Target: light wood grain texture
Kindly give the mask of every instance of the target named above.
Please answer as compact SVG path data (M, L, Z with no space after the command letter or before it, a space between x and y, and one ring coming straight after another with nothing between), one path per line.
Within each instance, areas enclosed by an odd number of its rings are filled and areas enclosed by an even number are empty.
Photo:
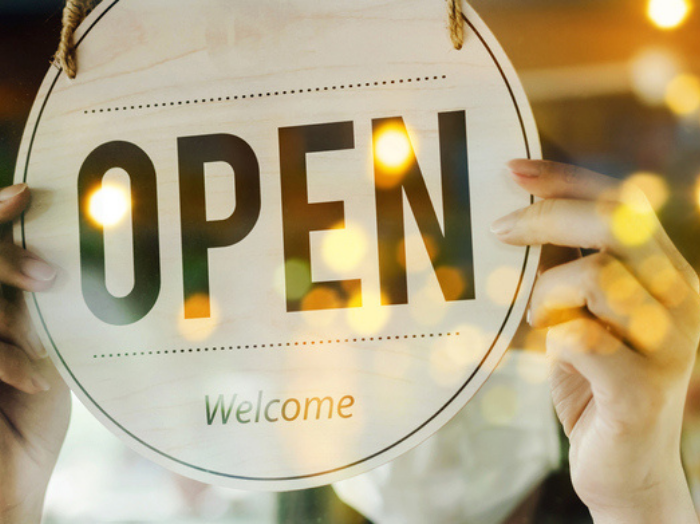
M23 243L61 268L55 288L28 299L54 361L76 394L103 423L144 456L194 479L245 489L278 490L310 487L349 477L379 465L420 443L447 422L471 397L498 362L522 316L537 264L537 251L503 246L488 232L491 221L530 202L506 176L504 163L512 157L539 156L537 132L519 82L494 38L470 9L465 48L456 52L449 41L443 3L435 0L362 0L344 4L309 0L238 2L212 0L105 0L78 30L80 72L74 81L52 67L41 88L23 142L15 179L27 181L41 195L17 232ZM402 117L440 224L443 220L438 113L465 111L466 116L476 299L446 302L410 207L404 202L408 304L381 305L372 134L372 119ZM96 148L112 141L128 141L143 150L154 164L157 182L161 287L155 305L140 321L115 326L100 320L85 302L80 262L77 179L83 163ZM261 209L255 226L239 243L208 250L211 318L184 319L178 138L214 134L235 134L250 145L260 166ZM313 281L361 279L362 307L292 312L286 311L279 129L284 127L351 121L354 148L307 154L308 202L342 202L344 227L309 234ZM134 284L131 222L127 219L105 233L107 288L116 296L127 294ZM223 162L206 165L206 219L225 219L238 204L232 168ZM318 421L313 400L303 421L306 399L327 397L335 403L329 419L326 403ZM227 409L237 395L228 423L211 414L221 394ZM107 175L128 190L129 177L115 169ZM294 418L295 402L298 398L301 413Z

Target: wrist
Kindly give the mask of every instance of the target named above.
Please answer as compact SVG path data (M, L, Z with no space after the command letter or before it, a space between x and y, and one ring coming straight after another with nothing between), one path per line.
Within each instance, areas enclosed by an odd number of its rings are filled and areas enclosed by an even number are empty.
M40 524L42 519L43 509L43 496L36 498L28 498L21 502L21 503L0 508L0 524Z
M590 505L589 508L595 524L698 524L698 515L695 509L685 477L681 469L680 474L676 474L673 478L651 484L647 489L639 492L629 499L622 501L618 504L609 504L605 506Z

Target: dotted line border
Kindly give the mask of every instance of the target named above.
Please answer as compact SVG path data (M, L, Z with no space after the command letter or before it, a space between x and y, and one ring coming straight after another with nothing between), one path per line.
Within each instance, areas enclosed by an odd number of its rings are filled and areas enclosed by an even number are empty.
M315 92L321 92L337 90L346 90L395 84L418 82L426 82L446 79L447 75L437 75L365 82L353 83L338 85L315 87L278 91L273 91L241 95L234 95L215 97L144 104L139 104L84 110L84 115L102 113L135 111L165 107L177 107L195 104L218 103L242 100L246 100Z
M431 333L396 335L373 337L352 337L323 340L301 341L265 344L242 344L238 345L202 347L165 350L155 350L133 351L114 353L93 354L93 359L113 359L125 357L176 355L209 352L221 352L252 349L308 347L313 346L318 347L323 345L327 346L336 344L372 341L386 341L406 339L433 338L448 336L460 336L459 332L449 332L445 333Z

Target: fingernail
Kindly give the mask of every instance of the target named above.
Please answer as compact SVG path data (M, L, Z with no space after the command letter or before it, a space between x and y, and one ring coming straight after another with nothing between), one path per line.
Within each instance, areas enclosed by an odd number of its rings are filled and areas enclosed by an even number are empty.
M499 219L492 223L490 229L492 233L499 235L503 235L508 233L513 230L522 212L523 211L519 210Z
M25 257L21 263L21 270L24 275L34 280L44 282L52 281L56 276L56 270L48 264L40 260L28 257Z
M43 359L47 357L48 357L48 353L46 349L43 345L44 344L39 344L39 348L35 348L35 353L38 359Z
M45 378L38 374L33 374L31 381L34 387L39 390L45 392L50 390L50 385Z
M7 187L0 190L0 202L8 201L23 192L27 189L27 185L23 183L18 184Z
M532 312L530 307L529 306L526 312L526 320L529 325L532 326Z
M43 344L39 343L38 344L29 346L28 350L35 359L40 360L45 358L49 355Z
M506 165L514 174L529 178L535 178L540 176L541 172L539 163L526 159L516 159L509 161Z

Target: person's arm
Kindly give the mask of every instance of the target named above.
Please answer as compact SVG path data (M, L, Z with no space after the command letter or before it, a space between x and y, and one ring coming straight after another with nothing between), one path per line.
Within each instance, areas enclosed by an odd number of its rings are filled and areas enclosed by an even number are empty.
M618 181L584 169L545 161L516 160L509 164L514 179L526 190L544 200L495 222L491 229L504 242L516 245L549 245L593 249L598 252L545 270L540 276L533 292L530 320L535 327L548 328L547 353L552 362L551 385L556 411L570 440L571 477L577 493L590 510L596 524L681 524L698 522L681 463L680 440L684 404L700 336L700 303L698 277L669 239L642 193L621 185Z
M24 185L15 185L0 190L0 227L3 233L0 243L0 280L2 292L0 296L0 524L39 524L41 517L46 489L67 430L70 412L70 396L67 387L46 355L46 351L31 325L24 299L20 290L43 291L50 287L55 277L54 268L11 242L11 224L30 203L29 189Z

